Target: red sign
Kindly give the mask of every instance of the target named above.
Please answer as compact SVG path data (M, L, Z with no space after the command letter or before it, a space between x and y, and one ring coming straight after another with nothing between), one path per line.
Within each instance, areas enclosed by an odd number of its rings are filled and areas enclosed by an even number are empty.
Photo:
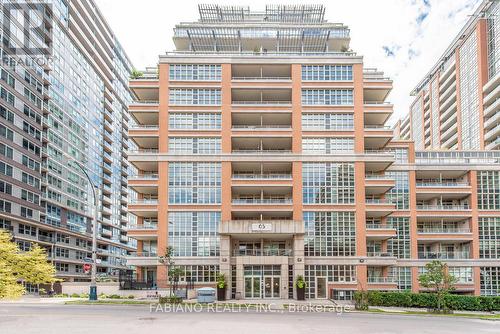
M90 271L91 269L91 264L85 263L84 265L83 263L83 269L85 273L86 271L86 273Z

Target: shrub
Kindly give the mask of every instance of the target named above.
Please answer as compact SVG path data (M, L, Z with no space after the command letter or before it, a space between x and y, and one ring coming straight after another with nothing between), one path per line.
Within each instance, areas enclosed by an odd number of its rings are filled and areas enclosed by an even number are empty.
M126 298L130 299L134 299L136 297L134 295L130 295Z
M392 292L368 291L366 296L368 305L375 306L413 307L418 308L436 309L438 302L437 294L431 293ZM442 308L452 310L475 311L500 311L500 297L472 296L446 294L444 298L444 304ZM356 302L362 298L362 292L358 291L354 297Z
M162 304L168 303L169 304L175 304L180 303L182 302L182 298L176 296L166 297L161 297L160 295L159 299L159 303Z

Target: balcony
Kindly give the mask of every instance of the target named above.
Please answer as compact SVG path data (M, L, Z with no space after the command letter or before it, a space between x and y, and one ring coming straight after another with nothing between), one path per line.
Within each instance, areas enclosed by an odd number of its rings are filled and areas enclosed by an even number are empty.
M369 150L372 149L380 149L386 146L387 144L394 136L392 128L388 126L366 125L364 130L365 144L365 148Z
M383 150L365 150L365 169L367 174L375 174L384 171L391 165L395 162L395 155L393 151Z
M265 174L253 173L233 173L232 178L232 179L237 180L291 180L292 178L292 174L288 173L269 173Z
M467 221L461 223L450 222L443 224L436 222L419 223L417 228L418 240L431 242L442 241L444 242L452 240L455 242L469 242L473 240L472 236L472 232L469 226Z
M150 125L154 125L159 123L159 100L153 100L151 101L133 101L129 106L129 112L138 124Z
M234 249L232 254L234 255L232 256L288 256L293 256L293 251L290 249L238 249Z
M268 82L273 85L279 85L285 83L291 83L291 65L271 65L237 64L232 64L231 69L233 87L243 87L252 86L256 82L267 84Z
M365 203L366 207L366 218L377 218L384 217L390 214L395 210L396 206L390 200L386 199L366 199Z
M157 240L157 230L158 226L156 220L149 222L145 220L141 225L141 223L127 226L127 235L132 238L138 240Z
M241 106L245 107L252 106L263 106L267 108L275 106L280 107L287 106L291 106L291 89L232 89L232 106Z
M374 266L392 266L396 264L397 260L397 259L393 254L389 252L374 251L370 251L368 252L367 253L367 257L365 262L367 265Z
M156 195L157 197L158 191L158 174L154 173L148 174L142 174L133 176L128 178L128 187L141 194Z
M395 186L395 180L385 175L381 174L365 174L365 194L370 196L373 195L380 195L384 194Z
M468 251L454 251L450 252L418 252L418 259L433 260L452 260L469 259L470 257L470 252Z
M366 224L366 234L367 240L386 240L397 236L397 231L394 227L382 224Z
M129 86L132 91L136 97L140 100L158 100L159 96L159 79L158 75L157 68L148 68L143 72L136 78L131 78L129 81Z
M238 205L257 204L282 204L289 205L293 203L291 197L287 198L288 197L277 197L268 196L264 197L251 197L233 198L232 200L232 204Z
M140 217L157 217L158 207L158 199L130 199L128 203L128 211L133 214Z
M300 235L304 234L304 223L301 221L294 221L290 219L276 220L278 219L265 219L261 220L257 219L251 219L245 220L237 220L223 221L220 226L219 233L222 235L243 236L247 238L259 240L263 237L291 237L294 235Z
M292 145L292 141L291 137L232 137L232 152L236 154L287 154L291 153Z
M126 257L127 265L128 266L156 266L158 263L158 254L155 252L134 252L132 253Z

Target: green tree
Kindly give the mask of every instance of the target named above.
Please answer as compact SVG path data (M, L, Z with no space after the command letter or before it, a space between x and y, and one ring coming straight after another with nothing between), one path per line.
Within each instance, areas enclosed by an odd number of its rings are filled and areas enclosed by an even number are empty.
M453 290L453 284L455 284L457 280L454 276L448 273L448 268L447 264L440 261L435 260L430 262L425 265L425 272L419 276L419 280L420 284L424 287L432 290L436 294L437 298L437 310L442 311L444 307L444 301L446 294Z
M11 234L0 228L0 299L7 298L15 298L21 296L24 292L23 282L33 284L50 284L56 282L55 273L55 269L51 263L47 262L45 250L36 244L27 252L23 252L18 248L17 244L11 241Z
M136 79L141 78L144 74L144 73L135 69L133 69L130 75L131 80L132 79Z
M174 252L174 248L170 246L168 246L165 250L165 252L163 256L158 256L158 261L164 265L165 265L168 276L169 283L170 295L171 296L173 295L172 291L173 287L173 282L175 277L175 271L171 272L174 268L175 262L173 258Z

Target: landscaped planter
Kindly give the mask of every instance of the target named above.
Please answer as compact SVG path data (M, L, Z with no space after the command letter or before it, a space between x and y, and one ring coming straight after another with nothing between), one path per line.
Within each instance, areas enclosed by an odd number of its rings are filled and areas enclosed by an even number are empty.
M305 288L300 288L296 287L296 296L297 300L305 300Z
M225 301L226 299L226 290L225 286L224 288L219 288L218 286L217 291L217 300L220 301Z

